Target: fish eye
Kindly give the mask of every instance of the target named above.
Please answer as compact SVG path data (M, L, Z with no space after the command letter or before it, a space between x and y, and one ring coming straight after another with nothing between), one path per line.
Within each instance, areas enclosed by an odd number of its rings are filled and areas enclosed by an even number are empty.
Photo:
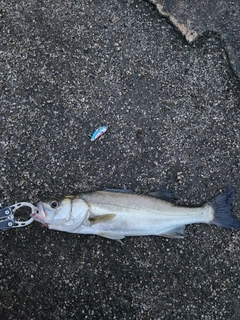
M51 208L55 209L59 206L59 202L55 200L50 203Z

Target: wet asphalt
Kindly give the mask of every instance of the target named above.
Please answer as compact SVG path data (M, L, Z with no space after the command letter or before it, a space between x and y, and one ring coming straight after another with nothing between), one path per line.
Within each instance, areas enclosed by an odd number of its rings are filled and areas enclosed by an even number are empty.
M1 117L0 159L1 163L0 198L3 207L20 201L36 202L40 199L57 198L72 193L109 188L122 188L144 193L167 187L173 189L180 205L202 205L227 187L233 186L238 190L234 212L240 219L240 128L240 83L231 66L219 33L209 31L190 45L165 19L161 18L153 6L144 1L104 0L60 1L41 1L27 0L22 2L11 1L1 3L0 81ZM192 225L187 227L188 238L180 239L168 239L161 237L131 237L123 239L123 244L96 236L67 234L42 227L37 221L29 226L0 232L0 263L1 270L0 291L0 314L2 319L217 319L236 320L240 318L240 272L240 232L207 225ZM101 139L91 142L90 137L96 128L109 123L109 130Z

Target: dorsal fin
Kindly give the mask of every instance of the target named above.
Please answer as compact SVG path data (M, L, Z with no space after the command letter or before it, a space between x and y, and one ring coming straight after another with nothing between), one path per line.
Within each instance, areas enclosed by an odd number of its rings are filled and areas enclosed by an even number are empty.
M105 191L110 192L124 193L133 194L134 192L130 189L118 189L108 188L106 189L105 190Z
M172 190L168 189L161 189L157 190L153 192L148 193L147 195L167 201L172 202L174 203L176 200L176 198Z

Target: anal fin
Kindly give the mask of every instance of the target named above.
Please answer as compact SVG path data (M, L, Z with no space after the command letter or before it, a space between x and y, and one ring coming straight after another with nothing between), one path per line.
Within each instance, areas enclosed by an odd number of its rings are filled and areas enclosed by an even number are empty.
M186 235L184 231L185 231L185 225L183 226L177 227L170 230L163 234L160 235L166 237L171 238L184 238Z

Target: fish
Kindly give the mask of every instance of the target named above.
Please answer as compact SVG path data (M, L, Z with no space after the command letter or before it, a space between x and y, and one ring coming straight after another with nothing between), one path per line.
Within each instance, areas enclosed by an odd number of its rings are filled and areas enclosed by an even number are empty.
M32 214L32 218L51 229L72 233L98 235L110 239L120 240L127 236L148 236L153 235L174 238L183 238L185 235L185 226L190 224L199 223L211 224L227 228L236 229L240 229L240 221L232 212L236 194L235 188L229 188L202 206L194 207L176 205L173 193L169 190L160 190L146 194L136 194L129 190L111 189L83 193L67 196L61 200L53 200L45 202L39 201L37 204L37 211Z
M94 141L103 135L107 131L108 127L109 126L106 125L102 126L95 130L96 131L92 134L91 139L92 143Z

